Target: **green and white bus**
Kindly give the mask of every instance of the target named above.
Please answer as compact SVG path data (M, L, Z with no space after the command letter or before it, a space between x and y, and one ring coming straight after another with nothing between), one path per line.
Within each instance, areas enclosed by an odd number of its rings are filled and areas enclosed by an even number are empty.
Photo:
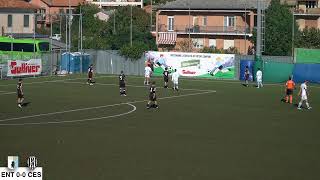
M7 60L28 60L33 58L37 58L41 57L41 54L44 53L49 52L50 46L48 41L35 39L16 39L8 37L1 37L0 35L0 64L3 64L7 63Z

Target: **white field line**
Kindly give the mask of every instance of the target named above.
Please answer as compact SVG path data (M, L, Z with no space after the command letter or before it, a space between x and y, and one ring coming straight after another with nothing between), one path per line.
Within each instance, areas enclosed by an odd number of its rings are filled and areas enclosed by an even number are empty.
M128 105L132 107L133 109L127 112L119 114L107 116L92 118L83 119L73 120L61 121L57 121L39 122L21 123L16 123L0 124L0 126L16 126L33 125L37 125L54 124L70 123L81 122L92 121L104 119L113 118L123 116L132 113L137 110L136 106L133 105L129 103L125 103Z
M0 95L15 94L17 93L15 92L3 92L5 93L0 92Z
M33 115L18 117L13 118L1 119L0 122L4 122L17 120L30 118L47 116L59 114L61 114L73 112L83 111L87 110L104 108L108 107L119 106L125 104L132 104L144 102L146 102L149 100L136 100L138 101L133 101L129 102L119 103L115 104L107 105L92 107L82 108L78 109L74 109L70 110L53 112L49 113L45 113ZM167 99L183 97L199 95L211 93L217 92L215 91L206 91L208 92L203 92L193 93L182 95L171 96L159 98L157 99Z
M192 91L202 91L206 92L210 91L214 91L215 90L210 90L194 89L190 89L180 88L181 90ZM95 83L93 84L108 86L119 86L119 84L115 84L103 83ZM148 88L148 86L144 86L140 85L142 86L134 85L130 85L126 84L127 87L131 87L144 88ZM67 81L69 82L63 82L65 83L78 84L82 84L86 85L85 83L79 82L73 82ZM162 87L158 87L156 88L161 88L165 89Z

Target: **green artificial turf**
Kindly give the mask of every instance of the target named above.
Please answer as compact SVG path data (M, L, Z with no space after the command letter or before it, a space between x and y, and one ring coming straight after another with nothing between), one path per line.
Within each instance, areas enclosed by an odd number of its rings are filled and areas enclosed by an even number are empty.
M228 81L181 79L180 84L180 92L162 88L162 78L155 78L158 87L159 109L146 109L148 90L143 84L143 77L128 77L127 97L119 97L118 78L114 76L99 76L94 86L85 85L86 77L74 75L70 77L33 78L24 79L24 88L26 101L31 103L21 110L16 105L16 80L0 80L0 166L6 167L7 155L18 155L20 159L20 166L25 166L27 158L32 155L37 157L39 166L43 166L44 180L203 180L316 180L320 178L320 120L319 115L320 97L320 86L311 86L310 104L314 109L298 111L295 106L280 101L284 94L283 85L267 85L261 89L243 86L237 81ZM85 122L63 122L76 120ZM297 102L296 91L294 101ZM16 124L10 126L3 124Z

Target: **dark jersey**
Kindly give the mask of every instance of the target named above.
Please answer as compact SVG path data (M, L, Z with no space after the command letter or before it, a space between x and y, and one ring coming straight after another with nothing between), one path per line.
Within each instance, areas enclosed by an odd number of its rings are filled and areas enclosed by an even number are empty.
M125 75L124 74L120 74L119 77L119 82L124 83L125 81Z
M149 90L150 94L155 94L156 92L156 87L153 85L151 85Z
M22 83L20 81L17 85L17 92L18 94L22 94Z
M163 76L166 78L168 78L169 74L169 71L165 70L163 73Z
M88 68L88 73L91 74L89 73L93 73L93 68L91 67Z

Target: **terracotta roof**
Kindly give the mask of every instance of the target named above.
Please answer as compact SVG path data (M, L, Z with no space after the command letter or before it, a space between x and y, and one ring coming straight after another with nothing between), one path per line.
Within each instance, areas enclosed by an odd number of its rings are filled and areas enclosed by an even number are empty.
M69 6L69 0L42 0L42 1L50 6L54 6L67 7ZM70 5L74 7L85 2L85 0L70 0Z
M0 9L38 9L39 7L33 5L23 0L0 0Z

